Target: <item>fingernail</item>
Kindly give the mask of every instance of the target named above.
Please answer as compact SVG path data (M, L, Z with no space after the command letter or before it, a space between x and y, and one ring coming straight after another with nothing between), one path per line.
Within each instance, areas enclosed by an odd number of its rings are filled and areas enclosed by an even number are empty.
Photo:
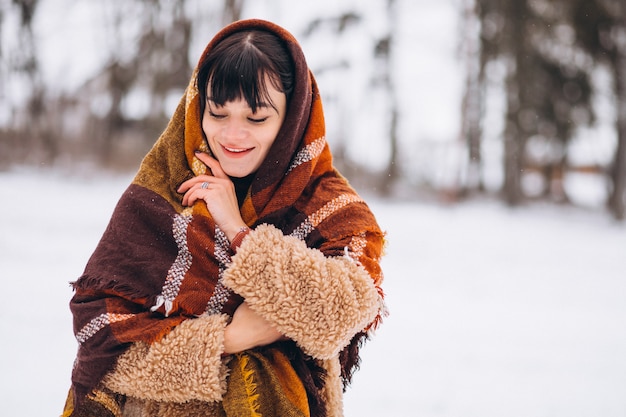
M200 150L195 150L194 154L195 152L195 154L199 154L203 152Z

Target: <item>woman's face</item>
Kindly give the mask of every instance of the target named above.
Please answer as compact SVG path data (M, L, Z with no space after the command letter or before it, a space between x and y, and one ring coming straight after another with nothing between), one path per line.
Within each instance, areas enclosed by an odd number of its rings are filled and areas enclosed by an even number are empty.
M213 155L216 157L225 173L231 177L242 178L258 170L268 153L276 137L284 119L286 111L286 98L285 94L277 90L268 82L267 87L271 103L260 103L255 114L246 101L242 99L227 102L221 107L211 100L211 92L208 90L206 107L202 120L202 127Z

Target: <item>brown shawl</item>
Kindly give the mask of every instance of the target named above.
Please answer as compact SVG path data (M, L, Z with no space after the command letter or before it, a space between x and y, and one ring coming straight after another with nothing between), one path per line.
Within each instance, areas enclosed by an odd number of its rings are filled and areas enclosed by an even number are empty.
M206 172L206 167L193 155L196 150L208 150L201 128L198 91L194 75L168 126L143 161L134 180L122 196L103 235L82 276L74 283L75 293L70 305L79 349L72 376L74 395L78 402L93 390L131 344L137 342L154 343L184 320L204 314L232 314L242 299L222 284L221 277L230 262L229 244L224 234L213 222L204 202L198 202L191 209L181 206L182 195L175 191L183 181ZM256 174L241 208L243 219L252 229L261 224L272 224L286 235L296 236L328 257L348 255L363 265L378 285L382 278L378 262L383 244L382 234L370 210L333 166L331 154L325 139L325 127L321 102L315 81L307 66L302 50L291 34L271 23L258 20L246 20L227 26L209 44L200 59L201 63L213 46L234 32L251 29L271 31L283 39L295 63L296 83L285 121L266 159ZM354 343L342 354L346 376L358 360Z

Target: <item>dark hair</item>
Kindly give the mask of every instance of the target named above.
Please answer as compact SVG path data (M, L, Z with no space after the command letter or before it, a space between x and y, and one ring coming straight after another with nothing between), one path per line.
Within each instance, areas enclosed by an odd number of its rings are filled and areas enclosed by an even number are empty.
M283 41L275 35L266 31L254 30L248 30L234 33L219 42L208 54L199 67L197 78L197 85L199 90L201 111L203 112L207 102L207 91L211 92L211 100L221 106L229 101L244 98L254 113L262 102L273 106L267 90L266 79L270 81L272 86L286 95L288 104L293 90L295 68L291 57Z

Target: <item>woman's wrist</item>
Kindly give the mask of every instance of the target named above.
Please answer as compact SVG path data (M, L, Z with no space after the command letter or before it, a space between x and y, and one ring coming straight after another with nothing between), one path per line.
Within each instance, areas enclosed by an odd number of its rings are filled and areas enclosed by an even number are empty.
M240 228L239 228L236 234L230 240L230 250L234 253L235 253L245 237L249 234L251 230L249 227L245 226Z

